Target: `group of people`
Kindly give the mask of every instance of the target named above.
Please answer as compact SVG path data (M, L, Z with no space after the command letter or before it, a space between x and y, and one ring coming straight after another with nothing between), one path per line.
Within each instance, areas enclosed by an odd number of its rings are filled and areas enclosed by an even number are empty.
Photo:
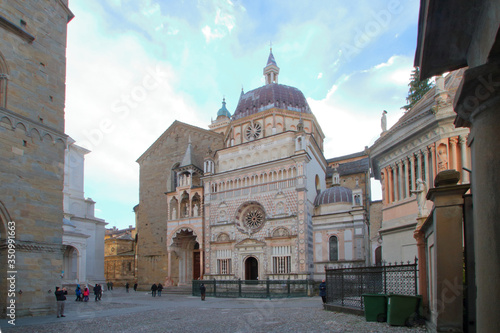
M82 291L82 288L78 284L75 291L76 298L75 301L80 301L87 302L89 299L90 290L86 286ZM102 286L99 284L95 284L94 288L93 286L93 290L95 297L95 301L97 301L101 300L102 296Z
M158 285L154 284L151 286L152 296L152 297L156 297L157 293L159 297L161 297L161 293L163 289L163 287L161 283L158 283Z

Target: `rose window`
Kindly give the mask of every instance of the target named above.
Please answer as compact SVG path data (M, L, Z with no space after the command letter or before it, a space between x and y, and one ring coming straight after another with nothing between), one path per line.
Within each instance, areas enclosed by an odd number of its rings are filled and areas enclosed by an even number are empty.
M259 209L253 209L249 211L248 211L244 219L245 223L248 227L252 229L256 229L260 227L264 222L264 213Z
M260 124L258 123L254 123L250 125L249 125L246 130L246 137L248 140L252 140L257 138L260 136L262 129Z

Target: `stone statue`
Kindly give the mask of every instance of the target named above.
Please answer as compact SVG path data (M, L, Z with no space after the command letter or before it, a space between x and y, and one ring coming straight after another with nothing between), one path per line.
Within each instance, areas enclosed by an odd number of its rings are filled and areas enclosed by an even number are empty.
M418 212L418 217L422 217L427 216L426 205L427 197L426 199L427 191L427 186L425 182L421 179L417 179L417 190L415 191L411 191L411 193L415 193L417 196L417 201L419 213Z
M176 208L174 208L176 207L172 208L172 220L173 220L177 219Z
M382 131L385 132L387 131L387 118L386 116L387 112L385 109L382 114L381 121L381 123Z
M198 216L198 205L195 203L193 207L193 216L196 217Z

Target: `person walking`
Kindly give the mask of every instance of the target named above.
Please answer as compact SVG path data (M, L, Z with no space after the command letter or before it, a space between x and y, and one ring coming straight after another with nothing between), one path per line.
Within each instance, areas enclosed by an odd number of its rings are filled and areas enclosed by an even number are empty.
M93 289L93 290L95 297L95 301L98 301L99 299L100 292L100 288L99 284L95 284L95 285Z
M136 293L138 285L138 284L139 283L135 282L133 288Z
M101 300L103 292L103 288L102 288L101 284L98 284L99 290L98 300Z
M163 287L161 283L158 283L157 290L158 296L161 297L161 294Z
M84 290L83 294L84 298L84 302L87 302L89 299L89 289L86 287Z
M319 296L321 296L323 304L326 304L326 284L324 279L323 279L319 286Z
M67 292L66 288L64 288L60 289L60 288L56 286L55 294L57 302L57 318L64 317L65 317L64 312L65 303Z
M126 291L128 294L129 290L129 283L127 282L125 286L126 287Z
M201 300L204 301L205 299L206 288L204 284L202 283L200 286L200 288Z
M152 297L156 297L156 293L158 288L156 284L154 284L151 286L152 296Z
M82 291L80 287L80 285L77 285L75 292L76 297L77 297L75 301L82 301Z
M110 285L112 291L113 289L113 283L111 280Z
M107 285L107 289L109 292L110 288L110 283L108 280Z

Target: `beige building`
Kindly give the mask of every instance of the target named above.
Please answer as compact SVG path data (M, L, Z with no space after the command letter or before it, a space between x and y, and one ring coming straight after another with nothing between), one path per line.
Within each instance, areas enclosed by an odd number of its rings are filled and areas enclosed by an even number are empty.
M242 94L233 115L227 109L225 101L207 130L176 122L137 160L140 165L140 202L137 210L138 266L139 284L163 281L168 285L189 284L192 279L293 279L320 278L326 264L344 263L363 264L369 262L368 223L369 164L366 154L362 154L328 161L322 156L324 135L302 92L296 88L278 83L279 69L271 51L264 72L266 85Z
M120 230L115 227L111 229L107 229L105 233L104 246L104 273L106 282L112 282L114 286L123 286L128 282L132 287L136 279L136 235L136 229L129 225L129 228Z
M2 1L0 8L0 235L1 239L0 262L1 271L0 306L5 317L7 304L15 300L15 316L37 315L55 312L54 286L60 285L63 268L63 202L64 158L67 137L64 133L65 75L66 63L66 38L67 24L73 17L66 0L54 1L14 1ZM15 265L7 262L8 247L6 243L8 236L15 240ZM7 287L7 271L11 278ZM12 233L7 235L7 229ZM7 314L12 314L10 309Z
M419 212L415 191L419 191L418 180L425 182L425 189L434 188L433 180L440 171L454 169L461 173L461 183L469 183L470 157L470 152L466 143L469 132L468 128L455 128L454 121L456 115L451 105L463 76L463 70L449 73L446 77L437 77L435 86L410 110L400 118L398 122L388 130L383 130L380 137L370 148L370 156L374 177L381 182L383 198L382 223L379 233L382 246L382 259L388 262L413 261L417 255L416 241L413 236ZM426 202L427 209L432 208L432 203Z

